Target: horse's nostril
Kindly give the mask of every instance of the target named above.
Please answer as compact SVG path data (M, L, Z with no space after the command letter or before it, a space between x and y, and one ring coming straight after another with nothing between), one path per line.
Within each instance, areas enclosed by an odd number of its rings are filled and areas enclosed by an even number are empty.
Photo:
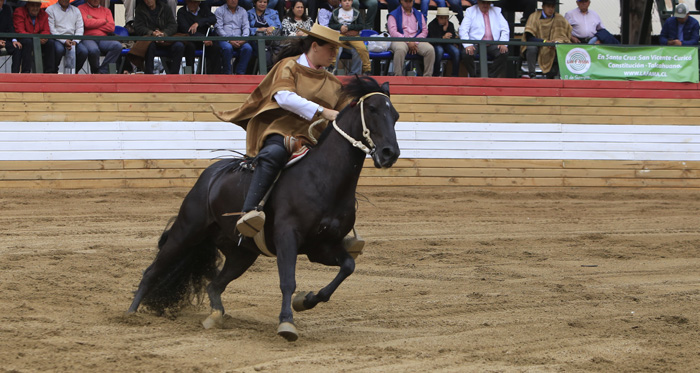
M395 153L392 148L384 148L381 153L384 158L386 158L390 159L394 157Z

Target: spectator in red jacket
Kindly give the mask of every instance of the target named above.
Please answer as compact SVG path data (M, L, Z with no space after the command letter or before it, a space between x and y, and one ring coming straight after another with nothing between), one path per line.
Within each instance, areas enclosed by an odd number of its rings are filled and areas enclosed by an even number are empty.
M99 36L107 36L114 35L115 27L115 23L111 11L107 8L100 6L101 0L88 0L78 7L82 15L84 26L84 35ZM109 71L109 63L116 63L122 51L122 44L115 40L83 40L82 42L88 50L88 61L92 73L107 74ZM103 62L99 64L100 55L105 55Z
M42 0L26 0L26 6L15 9L13 16L13 22L16 33L25 34L43 34L50 35L49 18L45 10L41 8ZM57 65L55 62L55 39L40 39L43 60L44 72L49 73L57 73ZM31 73L34 64L33 47L33 38L21 38L17 40L21 45L21 73Z

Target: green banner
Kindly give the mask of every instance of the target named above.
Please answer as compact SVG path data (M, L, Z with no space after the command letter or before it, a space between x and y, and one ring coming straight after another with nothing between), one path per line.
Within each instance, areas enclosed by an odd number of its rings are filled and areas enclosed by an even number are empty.
M566 80L642 80L676 82L687 82L698 83L699 79L698 66L698 47L627 47L596 45L560 44L556 46L561 79Z

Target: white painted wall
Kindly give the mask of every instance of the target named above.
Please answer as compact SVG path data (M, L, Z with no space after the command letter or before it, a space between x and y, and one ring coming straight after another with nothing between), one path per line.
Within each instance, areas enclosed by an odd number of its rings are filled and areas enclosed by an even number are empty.
M542 159L661 160L700 161L700 129L696 126L651 125L542 124L529 123L455 123L399 122L396 127L402 158L505 159ZM220 122L0 122L0 160L95 160L118 159L210 159L232 155L231 150L243 152L245 148L245 132L236 126Z

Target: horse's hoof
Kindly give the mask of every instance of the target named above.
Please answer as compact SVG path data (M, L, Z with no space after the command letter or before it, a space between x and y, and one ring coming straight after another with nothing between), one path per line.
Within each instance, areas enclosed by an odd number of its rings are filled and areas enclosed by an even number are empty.
M312 294L314 293L312 292L298 292L293 299L292 304L293 310L299 312L304 311L309 309L304 305L304 301L307 295Z
M298 333L296 328L294 324L289 322L283 322L279 324L277 334L281 336L290 342L296 341L298 338Z
M217 328L217 329L222 327L223 325L223 313L220 311L213 311L202 323L203 327L206 329Z

